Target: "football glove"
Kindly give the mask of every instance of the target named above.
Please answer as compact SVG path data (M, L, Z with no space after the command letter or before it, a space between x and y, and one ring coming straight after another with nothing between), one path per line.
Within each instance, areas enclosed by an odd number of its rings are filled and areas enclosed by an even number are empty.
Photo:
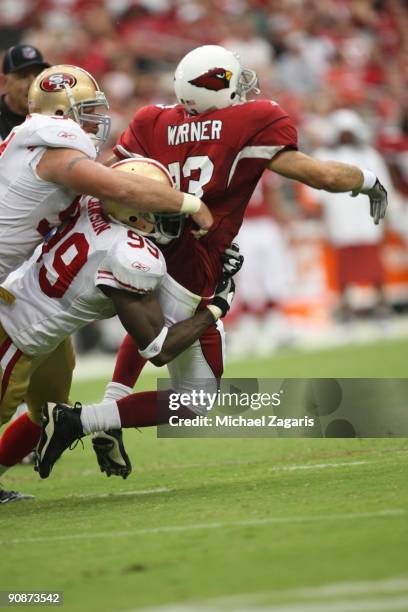
M217 285L215 290L215 294L211 304L207 307L211 312L216 320L225 316L229 310L235 293L235 284L232 277L223 276Z
M370 214L376 225L379 223L380 219L383 219L385 215L388 203L387 196L387 192L385 188L381 183L377 177L374 184L372 187L363 188L364 186L360 189L352 192L352 197L355 197L361 193L366 195L369 197L370 205Z
M235 275L241 268L243 264L244 260L244 256L240 252L239 245L233 242L224 252L221 258L222 264L223 275L227 277L231 277Z

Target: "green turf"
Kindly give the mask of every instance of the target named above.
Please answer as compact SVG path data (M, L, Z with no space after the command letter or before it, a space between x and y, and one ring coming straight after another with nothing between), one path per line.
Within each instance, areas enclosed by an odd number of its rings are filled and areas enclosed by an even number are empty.
M178 440L156 440L154 431L126 431L126 443L134 462L134 474L126 481L99 476L88 442L62 457L49 480L39 481L27 467L18 467L6 477L6 484L37 495L36 501L0 506L1 535L0 590L64 590L66 610L128 610L141 607L193 602L191 610L207 599L250 594L245 600L219 600L211 609L235 609L252 606L304 601L293 589L343 582L374 581L406 574L408 536L407 441L403 439L363 440L308 439ZM267 360L257 360L230 366L226 373L231 376L287 377L304 376L404 376L408 354L407 343L397 342L311 353L289 353ZM104 380L76 384L72 395L85 401L99 397ZM396 593L388 591L383 612L393 609L389 603ZM154 377L146 376L140 388L153 388ZM330 602L344 600L344 595L331 595ZM155 493L137 495L133 492L156 490Z

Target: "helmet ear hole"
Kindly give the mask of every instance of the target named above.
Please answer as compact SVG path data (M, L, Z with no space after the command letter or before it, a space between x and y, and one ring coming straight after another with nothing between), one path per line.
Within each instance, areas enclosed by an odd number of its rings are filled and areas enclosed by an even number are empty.
M236 92L233 92L230 97L232 101L236 96Z
M133 223L137 221L137 217L135 216L130 216L129 219L129 221Z
M63 115L63 111L62 110L58 110L54 113L56 117L57 116L61 116Z

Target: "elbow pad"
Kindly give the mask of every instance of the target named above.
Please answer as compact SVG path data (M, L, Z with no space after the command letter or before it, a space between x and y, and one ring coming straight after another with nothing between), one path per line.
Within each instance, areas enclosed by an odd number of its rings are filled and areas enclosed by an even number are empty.
M144 349L138 351L139 353L144 359L149 360L159 354L161 351L167 335L168 333L168 327L164 326L161 331L155 339Z

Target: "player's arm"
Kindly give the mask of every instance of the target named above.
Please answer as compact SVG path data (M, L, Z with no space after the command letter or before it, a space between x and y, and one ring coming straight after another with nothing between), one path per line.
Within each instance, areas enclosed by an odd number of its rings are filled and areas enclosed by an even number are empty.
M273 158L268 165L269 169L285 177L299 181L317 189L321 189L331 192L346 192L351 191L355 195L362 193L368 195L370 202L370 211L375 223L384 217L387 204L387 192L374 173L369 170L363 170L353 165L329 161L321 161L294 150L284 150Z
M111 299L115 306L118 316L126 330L133 338L138 345L140 354L157 366L163 366L172 360L192 344L219 318L224 316L230 308L235 288L233 280L225 278L217 287L215 296L211 305L190 318L175 324L168 328L164 324L164 320L160 305L155 294L151 292L145 295L141 295L116 289L109 286L100 286L101 290Z
M188 214L194 214L194 218L201 228L209 230L213 221L211 213L205 204L197 197L179 192L160 182L141 176L115 172L109 168L89 159L81 152L73 149L49 148L44 154L36 168L37 173L43 180L56 183L68 188L78 194L91 195L101 200L110 199L136 210L148 212L182 212Z
M332 192L338 192L353 191L361 188L363 183L363 173L358 167L344 163L327 161L327 162L320 161L298 151L290 150L286 150L275 156L269 164L268 168L281 175L304 183L316 189L321 189Z
M134 154L126 149L120 145L116 145L116 149L121 153L122 157L120 158L113 153L103 162L105 166L110 167L115 163L127 157L129 158L134 157L139 157L139 154ZM208 229L203 223L202 214L203 216L203 211L199 210L198 212L190 214L193 220L203 231ZM192 232L198 240L202 235L204 235L208 232L206 231L200 232L200 231L194 231ZM205 218L203 222L206 222Z

